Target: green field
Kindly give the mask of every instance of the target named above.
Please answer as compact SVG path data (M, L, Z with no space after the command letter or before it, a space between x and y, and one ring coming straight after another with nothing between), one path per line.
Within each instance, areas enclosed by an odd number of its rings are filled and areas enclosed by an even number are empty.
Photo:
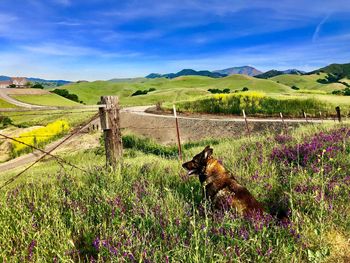
M21 261L46 262L52 261L73 262L91 261L102 262L117 262L124 258L128 262L328 262L349 262L350 248L348 241L350 237L349 177L350 129L336 125L315 125L301 128L288 135L270 134L244 139L221 140L213 146L214 154L255 197L265 205L266 210L271 212L275 209L288 209L290 222L281 223L269 217L244 219L236 215L234 211L224 213L212 211L208 202L202 199L202 189L196 176L188 178L179 161L173 155L167 156L164 146L159 146L158 151L146 152L151 147L146 143L131 143L124 153L123 166L112 173L105 168L103 151L93 149L83 152L66 153L62 156L69 161L87 170L86 174L67 166L62 167L51 159L36 166L0 192L0 261L15 262ZM184 148L184 159L187 160L203 149L206 143ZM0 174L0 183L4 182L22 169ZM156 150L156 143L151 148Z
M268 96L276 98L315 98L333 105L348 105L350 102L350 97L327 94L333 90L341 88L342 84L335 84L325 85L317 83L316 80L322 77L322 74L316 75L307 76L289 75L278 76L269 80L259 79L242 75L233 75L228 77L216 79L198 76L186 76L173 79L143 79L126 82L111 82L101 81L86 83L73 84L63 87L71 93L77 94L86 104L96 104L103 95L118 95L123 106L146 105L151 105L161 101L171 103L180 101L197 99L210 94L207 90L215 88L222 89L228 88L233 92L246 87L251 91L262 91ZM154 88L157 90L144 95L132 97L131 94L138 90L144 90L150 88ZM299 85L301 90L297 91L290 88L295 82L297 86ZM280 83L276 83L277 79Z
M181 100L189 99L203 95L210 94L207 90L211 88L219 88L221 89L228 88L232 91L236 90L240 90L244 87L247 87L251 90L258 90L273 94L287 93L287 94L295 92L289 87L270 80L263 80L241 75L233 75L233 76L217 79L207 77L195 76L190 76L180 77L173 79L153 79L151 80L145 79L135 82L110 82L100 81L88 83L79 83L70 85L63 87L71 93L77 94L81 100L88 104L95 104L100 100L100 96L107 95L118 95L121 101L124 106L139 105L145 105L154 104L159 101L175 102ZM137 90L144 90L150 88L154 88L157 90L146 95L131 97L131 94Z
M77 106L82 105L78 103L67 99L58 95L54 94L44 94L42 95L12 95L10 96L19 101L30 104L44 106Z
M15 108L18 106L8 103L8 102L1 99L0 100L0 108Z
M302 90L313 90L317 91L330 93L334 90L338 90L346 88L347 87L342 84L338 83L324 84L317 82L318 79L324 79L324 77L328 74L322 73L318 74L306 75L294 75L290 74L280 75L269 79L275 81L288 86L295 86Z

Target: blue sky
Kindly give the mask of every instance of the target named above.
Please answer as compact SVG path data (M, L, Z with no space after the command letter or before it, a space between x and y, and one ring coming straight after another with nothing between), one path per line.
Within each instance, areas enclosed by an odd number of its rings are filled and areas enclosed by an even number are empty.
M85 80L108 79L118 77L138 77L153 72L165 73L178 71L185 68L216 70L234 66L250 65L262 70L296 68L308 71L332 63L350 63L350 0L293 0L278 1L268 0L208 0L180 0L176 1L158 0L113 0L0 0L0 75L31 76L54 79Z

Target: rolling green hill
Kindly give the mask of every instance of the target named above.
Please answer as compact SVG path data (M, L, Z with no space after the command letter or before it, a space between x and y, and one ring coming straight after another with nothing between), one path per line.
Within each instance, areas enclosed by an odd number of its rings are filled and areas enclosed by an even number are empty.
M46 106L76 106L80 105L80 104L55 94L43 94L39 95L12 95L13 98L19 101L35 105Z
M8 102L1 99L0 100L0 108L14 108L18 107L14 105L9 103Z
M350 78L350 63L346 63L348 64L332 64L325 67L319 69L315 71L311 72L311 74L320 72L340 76L343 78L345 77Z
M166 79L162 78L129 82L120 82L114 83L112 82L100 81L85 83L76 83L63 87L71 93L77 94L81 100L88 104L95 104L100 100L100 96L107 95L118 95L123 105L146 105L153 104L159 101L163 101L172 102L182 100L190 99L194 97L210 94L207 90L211 88L218 88L222 89L227 88L231 89L231 92L235 90L240 90L246 86L249 90L262 91L268 94L272 93L277 94L293 93L294 91L289 87L285 85L277 83L271 80L257 79L252 77L241 75L233 75L228 77L216 79L200 76L184 76L172 79ZM131 94L138 90L143 90L155 87L156 90L145 95L136 96L132 97Z
M323 84L316 81L319 79L323 79L326 75L325 73L318 73L320 74L302 75L293 75L289 74L281 75L270 78L270 80L272 80L291 87L291 86L295 86L299 88L299 89L312 90L317 90L325 92L330 93L334 90L344 89L346 87L342 84L338 83Z

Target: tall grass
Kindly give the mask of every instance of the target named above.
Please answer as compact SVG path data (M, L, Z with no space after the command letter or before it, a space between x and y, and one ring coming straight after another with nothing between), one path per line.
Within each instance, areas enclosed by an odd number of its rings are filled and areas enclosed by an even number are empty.
M27 145L29 145L37 147L41 147L58 137L65 133L69 130L69 125L67 121L59 120L51 123L43 127L32 130L28 132L22 133L18 136L14 138L18 141L12 141L11 143L12 157L16 157L24 153L32 152L33 148Z
M322 112L323 116L334 114L334 110L332 106L313 98L299 99L300 98L286 99L279 99L265 96L265 93L255 92L244 92L246 93L224 94L219 94L205 97L201 99L188 101L184 101L176 103L177 107L179 111L190 112L215 113L234 114L241 114L242 110L251 115L274 116L279 116L280 111L287 117L301 117L303 111L307 112L309 116L319 116L319 112Z
M45 173L45 169L53 163L44 164L33 176L32 183L24 183L0 192L0 261L13 262L77 262L81 261L100 262L349 262L350 247L347 241L350 237L349 201L350 195L349 167L350 137L349 127L310 126L301 128L291 135L269 135L237 140L221 140L214 148L214 154L257 199L265 204L266 211L272 212L282 207L289 209L290 222L280 222L270 217L244 219L231 212L212 211L209 203L202 198L202 190L197 177L187 177L178 160L146 154L134 148L135 142L125 152L123 164L114 172L109 172L103 167L91 168L90 173L82 176L62 169L54 174L51 166ZM79 165L91 164L100 157L93 157L91 152L75 157L82 161ZM203 146L198 145L184 151L185 160L202 150Z

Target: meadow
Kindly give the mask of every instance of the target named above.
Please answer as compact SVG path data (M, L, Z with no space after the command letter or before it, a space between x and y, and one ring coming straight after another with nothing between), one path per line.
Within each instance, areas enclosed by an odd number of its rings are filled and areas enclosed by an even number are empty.
M10 96L17 100L23 102L30 104L44 106L79 106L80 104L55 94L42 94L40 95L14 95Z
M18 106L8 103L7 101L0 99L0 108L15 108Z
M280 111L286 117L303 117L303 111L305 111L309 117L320 117L320 111L323 117L335 116L335 108L337 104L330 102L327 103L316 98L284 97L279 96L273 97L266 96L266 94L259 92L248 92L250 91L230 94L218 94L206 96L194 100L182 101L176 103L177 111L194 113L197 112L202 113L225 114L230 114L241 115L243 109L250 116L270 116L279 117ZM347 105L342 105L342 113L347 116L349 113L350 107ZM172 103L166 103L161 107L166 110L172 110Z
M113 262L350 262L350 221L349 216L350 180L349 176L350 128L348 124L322 124L301 127L286 134L272 134L254 136L250 139L242 138L197 142L187 145L184 150L184 159L188 160L210 142L214 149L214 156L222 161L224 165L232 171L237 180L247 187L257 199L263 203L268 213L283 209L288 211L290 222L279 222L267 214L263 217L243 219L233 212L212 211L208 202L202 199L202 190L197 177L188 177L176 157L174 148L162 146L148 140L132 136L124 137L125 149L122 163L115 172L104 167L105 157L101 148L65 154L64 158L86 169L87 174L58 164L49 159L29 171L11 185L0 191L0 261L67 262L76 261ZM1 184L21 169L0 174Z
M37 128L32 130L28 132L21 133L15 137L16 141L12 141L11 144L12 157L14 158L26 153L32 152L33 150L32 146L39 148L43 148L47 144L52 141L60 137L69 131L70 127L67 121L57 120L51 123L50 123L44 127Z

